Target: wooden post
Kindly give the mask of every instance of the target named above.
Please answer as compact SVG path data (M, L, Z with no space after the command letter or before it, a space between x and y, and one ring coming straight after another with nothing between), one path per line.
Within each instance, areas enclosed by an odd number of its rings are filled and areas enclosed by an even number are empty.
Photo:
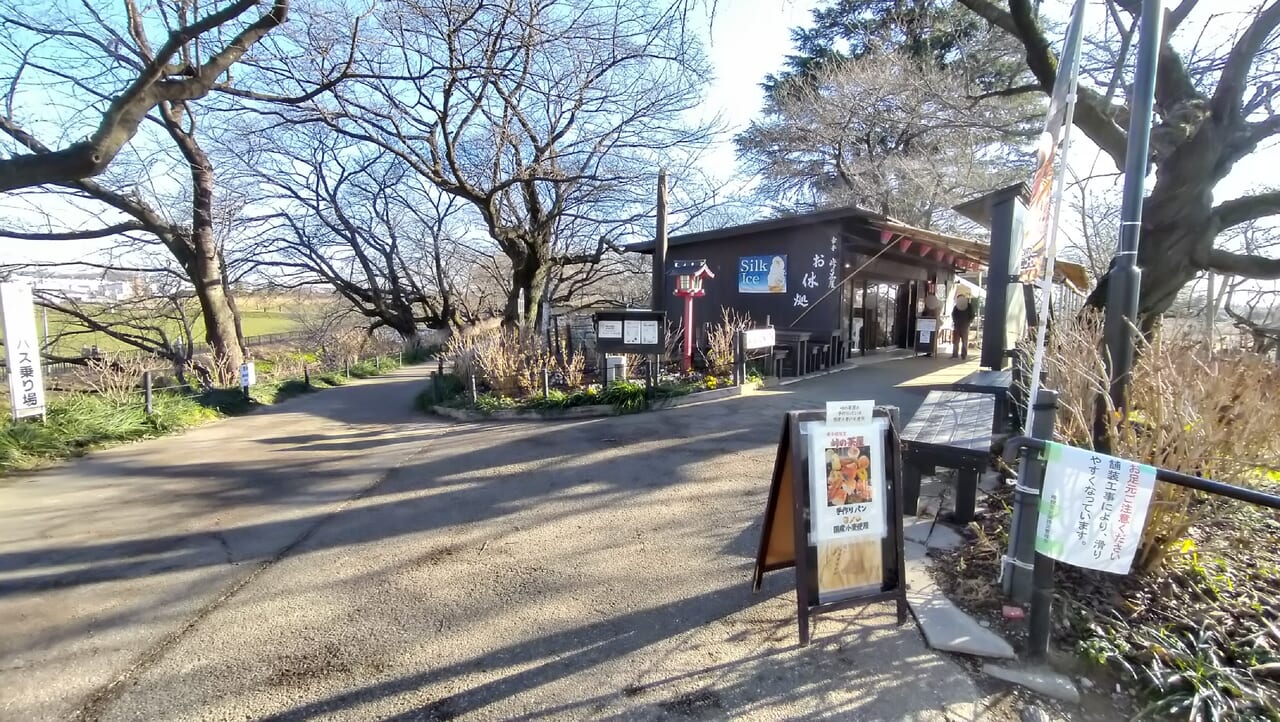
M152 380L152 375L150 370L143 371L144 403L145 415L150 418L153 413Z
M666 168L659 169L656 202L656 217L655 240L652 269L652 288L651 309L658 312L663 309L666 293L665 289L666 257L668 245L667 226L667 183Z

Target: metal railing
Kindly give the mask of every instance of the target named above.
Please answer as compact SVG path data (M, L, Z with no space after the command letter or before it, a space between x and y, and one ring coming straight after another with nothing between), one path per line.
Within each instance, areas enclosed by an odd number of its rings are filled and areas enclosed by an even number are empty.
M1031 571L1031 582L1027 656L1033 660L1042 660L1047 655L1051 630L1051 613L1054 584L1053 580L1055 561L1034 549L1034 530L1038 516L1038 500L1043 488L1045 465L1043 461L1026 458L1019 467L1015 499L1015 514L1011 531L1011 559L1006 558L1015 573ZM1280 495L1156 467L1155 480L1280 511ZM1025 450L1044 451L1051 441L1036 437L1052 435L1053 415L1046 415L1044 423L1037 414L1034 432L1037 436L1014 436L1005 442L1003 458L1009 465L1014 465ZM1036 403L1037 411L1056 410L1056 392L1043 389ZM1011 594L1018 602L1019 593ZM1007 585L1004 592L1011 593Z

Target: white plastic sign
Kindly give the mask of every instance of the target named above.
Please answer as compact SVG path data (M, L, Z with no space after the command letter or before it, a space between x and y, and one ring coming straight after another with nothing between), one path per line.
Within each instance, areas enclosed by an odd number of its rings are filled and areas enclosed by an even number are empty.
M614 320L602 320L598 322L597 334L598 338L613 339L618 339L623 337L623 325L622 321Z
M831 425L867 424L872 422L874 400L859 400L855 401L826 401L826 424Z
M246 388L256 384L256 374L255 367L253 362L246 362L240 368L240 384L242 388Z
M1155 483L1155 469L1147 465L1065 445L1048 443L1045 451L1047 462L1044 487L1040 501L1036 540L1036 551L1059 561L1082 567L1120 574L1128 574L1140 541Z
M32 289L30 285L23 283L0 283L0 329L3 333L12 415L14 419L44 415L46 402L40 360L40 344L36 329Z
M744 331L744 346L747 350L771 347L776 344L776 332L774 328L769 327L767 328L751 329Z

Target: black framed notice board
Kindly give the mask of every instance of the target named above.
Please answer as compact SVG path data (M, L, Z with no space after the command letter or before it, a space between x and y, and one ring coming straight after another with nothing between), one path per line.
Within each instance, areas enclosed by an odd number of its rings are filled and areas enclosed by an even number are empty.
M869 421L857 424L827 423L826 411L791 411L786 414L779 441L753 576L753 590L759 591L765 573L794 567L799 639L802 647L810 642L812 617L821 613L887 601L896 601L898 624L906 623L907 615L902 510L901 456L897 407L876 406Z

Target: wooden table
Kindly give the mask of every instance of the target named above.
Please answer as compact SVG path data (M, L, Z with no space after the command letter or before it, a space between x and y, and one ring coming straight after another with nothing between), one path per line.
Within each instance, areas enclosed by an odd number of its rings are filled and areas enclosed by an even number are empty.
M992 432L1003 433L1008 431L1008 425L1012 423L1010 412L1011 393L1013 388L1013 373L1011 369L999 370L982 369L968 375L951 385L952 389L956 391L991 395L995 400L995 408Z
M803 376L806 372L806 365L808 357L808 351L807 346L811 337L811 332L795 331L777 331L775 335L777 345L790 347L795 349L794 357L794 376Z
M978 477L989 465L993 437L992 422L995 412L995 399L992 395L951 391L934 391L929 393L924 402L901 433L904 474L904 508L907 513L915 514L918 508L922 471L940 466L958 470L954 521L966 524L974 518Z

